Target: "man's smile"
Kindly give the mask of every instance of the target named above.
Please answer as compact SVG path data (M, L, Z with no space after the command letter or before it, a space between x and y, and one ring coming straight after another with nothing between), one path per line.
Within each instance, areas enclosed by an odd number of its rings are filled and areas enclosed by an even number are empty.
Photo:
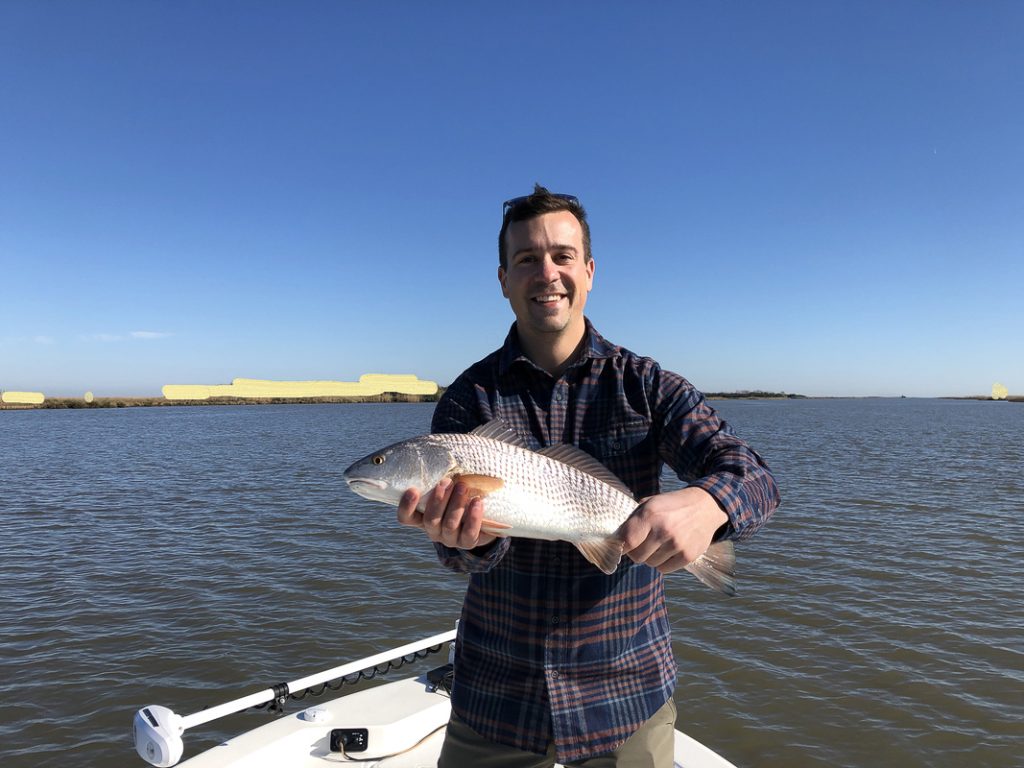
M534 297L533 297L532 301L543 304L555 303L567 297L567 294L546 294Z

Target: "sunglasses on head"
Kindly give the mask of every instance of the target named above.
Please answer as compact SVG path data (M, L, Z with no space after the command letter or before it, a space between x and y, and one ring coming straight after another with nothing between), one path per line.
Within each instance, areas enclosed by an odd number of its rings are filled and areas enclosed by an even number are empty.
M509 214L509 210L527 200L534 195L525 195L506 200L503 204L503 218ZM578 198L572 195L557 193L550 193L552 197L558 198L566 201L573 205L580 206Z

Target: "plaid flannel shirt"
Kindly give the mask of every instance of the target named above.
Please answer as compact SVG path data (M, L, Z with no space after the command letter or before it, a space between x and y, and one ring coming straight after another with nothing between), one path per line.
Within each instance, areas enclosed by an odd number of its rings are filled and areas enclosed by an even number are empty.
M615 750L671 697L677 676L661 573L624 557L615 573L607 576L584 559L570 543L504 537L478 553L435 545L443 565L471 575L458 632L452 708L476 732L494 741L542 755L553 740L559 762L582 759ZM587 341L582 356L557 379L533 364L520 350L514 324L502 348L470 367L446 390L433 415L432 431L464 433L495 418L503 420L535 449L561 443L575 444L602 462L640 498L657 494L663 462L689 484L709 491L729 517L719 538L744 539L765 524L780 500L774 479L761 458L742 442L684 378L603 339L587 320Z

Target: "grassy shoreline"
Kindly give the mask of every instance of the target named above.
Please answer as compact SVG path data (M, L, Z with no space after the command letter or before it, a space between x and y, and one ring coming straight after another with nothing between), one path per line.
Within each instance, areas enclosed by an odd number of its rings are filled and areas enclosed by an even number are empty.
M96 397L89 403L84 398L68 397L50 397L40 404L0 404L0 410L53 409L76 409L191 406L305 404L398 403L436 402L445 390L442 386L435 395L411 395L396 393L386 393L374 396L275 398L248 398L214 397L203 400L171 400L161 397ZM705 393L707 399L807 399L802 395L758 391L725 393Z
M82 409L105 408L159 407L237 405L348 403L385 403L400 402L404 403L433 402L439 398L440 392L434 395L407 395L396 393L387 393L371 396L335 397L263 398L247 398L215 397L203 400L171 400L161 397L96 397L89 403L84 398L66 397L47 398L42 404L0 404L0 410L7 409L17 410L32 409Z
M771 392L756 390L758 391L744 391L733 392L707 392L703 393L706 399L812 399L807 396L799 394Z
M1015 402L1024 402L1024 396L1010 395L999 400L986 395L976 395L974 396L946 396L936 399L961 400L988 401L996 402L1000 401Z
M47 398L42 404L16 404L0 403L0 410L77 409L151 407L240 405L319 404L388 403L409 403L436 402L446 389L441 387L435 395L409 395L397 393L386 393L374 396L284 398L236 398L224 397L201 400L168 400L162 397L97 397L87 403L84 398L68 397ZM869 397L845 398L808 396L799 394L758 391L741 391L737 392L706 392L705 397L710 400L767 399L775 400L782 399L812 400L821 399L873 399ZM945 396L932 399L989 401L996 402L989 395ZM1024 396L1011 395L1004 399L1010 402L1024 402Z

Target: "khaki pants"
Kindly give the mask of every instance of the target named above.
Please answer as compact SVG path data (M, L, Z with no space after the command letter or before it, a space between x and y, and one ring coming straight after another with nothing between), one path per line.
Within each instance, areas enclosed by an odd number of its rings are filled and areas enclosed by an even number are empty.
M452 713L437 768L551 768L555 763L554 745L550 743L546 755L540 755L495 743L479 735ZM565 764L574 768L672 768L673 763L676 708L671 698L645 724L617 749L612 752Z

